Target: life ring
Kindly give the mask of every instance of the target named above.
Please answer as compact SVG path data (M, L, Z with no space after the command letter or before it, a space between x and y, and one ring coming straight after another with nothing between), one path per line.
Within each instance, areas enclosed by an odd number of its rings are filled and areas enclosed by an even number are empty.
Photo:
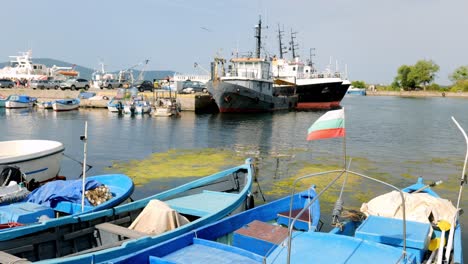
M249 193L246 198L245 203L245 210L248 210L254 208L255 204L254 206L254 196L250 193Z

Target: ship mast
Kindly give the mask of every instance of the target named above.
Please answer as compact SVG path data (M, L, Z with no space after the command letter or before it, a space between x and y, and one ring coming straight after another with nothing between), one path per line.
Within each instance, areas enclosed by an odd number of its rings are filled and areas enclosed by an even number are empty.
M286 53L287 53L284 49L282 41L283 32L285 31L280 30L280 26L278 23L278 30L279 46L279 50L280 54L279 58L282 59L283 59L283 54Z
M261 48L261 17L260 17L258 25L256 27L256 31L255 38L257 39L256 48L256 58L260 58Z
M295 52L297 48L298 50L298 44L295 44L294 41L296 37L297 32L293 32L291 28L291 33L290 50L292 51L292 55L293 61L296 57L296 53Z

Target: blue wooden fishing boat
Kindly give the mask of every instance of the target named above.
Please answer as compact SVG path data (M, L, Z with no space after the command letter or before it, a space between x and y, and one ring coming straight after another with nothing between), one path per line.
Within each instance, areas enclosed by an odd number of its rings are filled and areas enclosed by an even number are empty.
M111 252L104 251L72 259L63 263L141 263L162 264L189 263L193 264L246 263L375 263L383 264L388 263L452 263L459 264L463 263L461 227L458 220L462 190L465 183L465 172L468 156L468 147L463 169L456 208L449 200L443 199L431 188L439 183L424 184L422 177L414 184L402 189L377 179L346 169L329 171L307 175L294 180L291 196L269 203L205 226L168 241L145 248L137 244L127 244ZM343 195L349 175L381 184L395 190L376 197L361 206L360 211L343 209ZM339 181L343 182L330 218L322 216L319 200L321 196ZM311 181L323 175L333 175L332 180L317 194L313 185L308 191L296 193L295 188L307 180ZM324 219L329 219L332 227L329 231L322 229ZM468 146L468 137L456 120L452 118L464 136ZM359 191L355 186L350 192ZM366 193L365 185L362 189Z
M253 165L249 158L245 164L210 175L146 198L109 209L60 219L52 223L38 224L30 228L18 227L0 233L0 256L11 259L25 258L31 261L50 259L44 262L55 262L59 263L76 258L83 259L83 263L89 263L89 259L94 257L94 252L102 252L104 258L111 258L122 251L129 254L137 249L145 248L155 244L160 243L199 227L216 221L230 214L239 212L251 207L252 197L250 193L253 177Z
M13 223L13 226L25 226L17 229L26 229L30 228L34 229L36 225L50 225L57 221L63 221L68 217L89 212L94 212L113 207L123 202L133 193L134 187L133 182L128 176L121 174L110 174L87 177L85 180L85 196L83 196L82 185L82 179L65 181L61 180L54 181L47 183L31 192L27 196L19 192L17 194L23 196L22 201L9 203L3 198L1 202L7 204L0 207L0 223L7 227ZM2 236L2 232L8 232L12 230L1 229L0 236ZM11 196L10 201L15 200Z
M188 233L166 242L146 248L139 248L135 245L129 245L111 254L97 253L92 257L77 259L65 263L162 263L166 264L185 263L304 263L375 263L378 259L378 263L423 263L431 254L430 241L437 241L436 237L440 238L441 232L435 231L430 235L431 224L386 217L370 215L366 219L358 218L338 223L330 232L320 232L323 223L319 220L320 215L319 196L312 187L311 190L286 197L227 218ZM454 263L463 263L461 245L461 232L459 223L455 228L454 250L450 256ZM408 194L423 189L419 192L438 197L436 193L419 179L417 183L402 190ZM312 202L311 210L306 207Z
M33 105L37 100L37 98L28 96L26 95L10 95L6 101L5 102L5 108L25 108L32 107Z

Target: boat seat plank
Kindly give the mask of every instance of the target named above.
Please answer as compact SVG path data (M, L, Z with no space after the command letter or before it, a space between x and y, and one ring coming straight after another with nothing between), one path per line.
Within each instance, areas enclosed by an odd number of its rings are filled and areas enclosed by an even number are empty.
M256 220L242 227L234 232L232 245L239 248L251 251L259 255L264 256L268 254L271 250L284 241L288 236L288 229L282 226L266 223Z
M120 226L109 223L104 223L96 225L96 229L114 234L122 236L129 238L139 238L144 236L148 236L148 234L134 230L129 229L125 227Z
M209 214L217 212L233 202L240 197L236 194L222 192L209 191L204 191L197 194L186 196L164 201L166 203L173 209L183 214L192 215L202 217Z

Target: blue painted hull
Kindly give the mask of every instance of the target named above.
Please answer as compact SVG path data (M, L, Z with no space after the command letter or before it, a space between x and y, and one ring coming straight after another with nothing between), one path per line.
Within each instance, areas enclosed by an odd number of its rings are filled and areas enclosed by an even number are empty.
M348 89L347 94L352 95L357 95L366 96L366 90L364 89Z
M29 229L17 228L8 232L0 232L0 250L34 261L48 259L45 263L90 263L90 259L100 262L120 256L130 254L138 249L157 244L218 220L228 215L245 209L246 200L249 196L253 177L253 167L249 160L245 164L193 181L170 190L133 202L117 206L111 209L65 218L51 224L37 225ZM129 226L148 203L155 199L164 201L180 213L189 219L189 223L158 235L146 235L142 237L123 241L119 239L106 244L103 238L104 234L96 225L110 222L114 225ZM32 247L18 253L19 244L25 243L32 243ZM87 254L66 258L50 259L78 253L84 250L88 250ZM38 254L36 248L52 247L52 250ZM53 237L51 241L51 232Z
M27 225L17 229L21 232L26 232L32 222L38 224L36 219L29 219L41 212L50 212L51 219L43 223L52 224L66 218L90 212L95 212L116 206L124 201L133 193L134 187L133 181L127 176L122 174L110 174L106 175L101 175L86 177L87 182L93 180L108 187L112 194L112 198L98 205L94 206L85 204L84 209L82 209L81 202L73 202L65 198L61 198L57 194L56 190L57 186L68 186L73 183L67 182L58 182L56 181L48 183L41 187L44 191L38 189L37 191L42 191L42 194L45 194L44 200L31 202L17 202L0 206L0 223L4 224L9 222L13 219L21 224L27 224ZM54 197L58 202L51 203L51 206L45 206L45 197ZM68 215L61 218L54 218L54 213L59 213ZM0 237L5 232L9 232L16 229L0 229ZM81 197L81 191L73 196L66 195L68 197ZM80 185L81 180L75 180L75 186ZM16 220L21 219L28 220L24 222ZM41 204L40 206L34 205L38 203Z
M279 222L281 218L278 213L289 210L290 196L224 219L210 225L205 226L164 243L146 248L134 248L135 252L112 259L107 263L198 263L202 264L215 263L287 263L287 235L273 243L268 241L268 237L264 234L277 232L278 226L266 223ZM292 238L291 256L290 263L398 263L421 263L430 253L426 247L421 250L417 249L419 241L415 238L427 239L430 224L426 223L407 221L407 256L401 260L402 251L400 235L402 223L401 219L369 216L365 221L348 221L340 228L335 228L326 233L320 232L294 231ZM455 230L453 263L463 263L460 226L458 223ZM255 221L260 221L269 228L257 237L249 235L249 229L254 229ZM415 184L403 189L404 192L413 192L425 186L421 179ZM294 196L293 210L303 208L304 200L299 195ZM435 197L439 197L432 189L428 188L421 191ZM371 238L374 234L363 230L376 229L378 233L377 240ZM229 233L233 240L226 244L226 237ZM374 220L374 226L369 223Z

